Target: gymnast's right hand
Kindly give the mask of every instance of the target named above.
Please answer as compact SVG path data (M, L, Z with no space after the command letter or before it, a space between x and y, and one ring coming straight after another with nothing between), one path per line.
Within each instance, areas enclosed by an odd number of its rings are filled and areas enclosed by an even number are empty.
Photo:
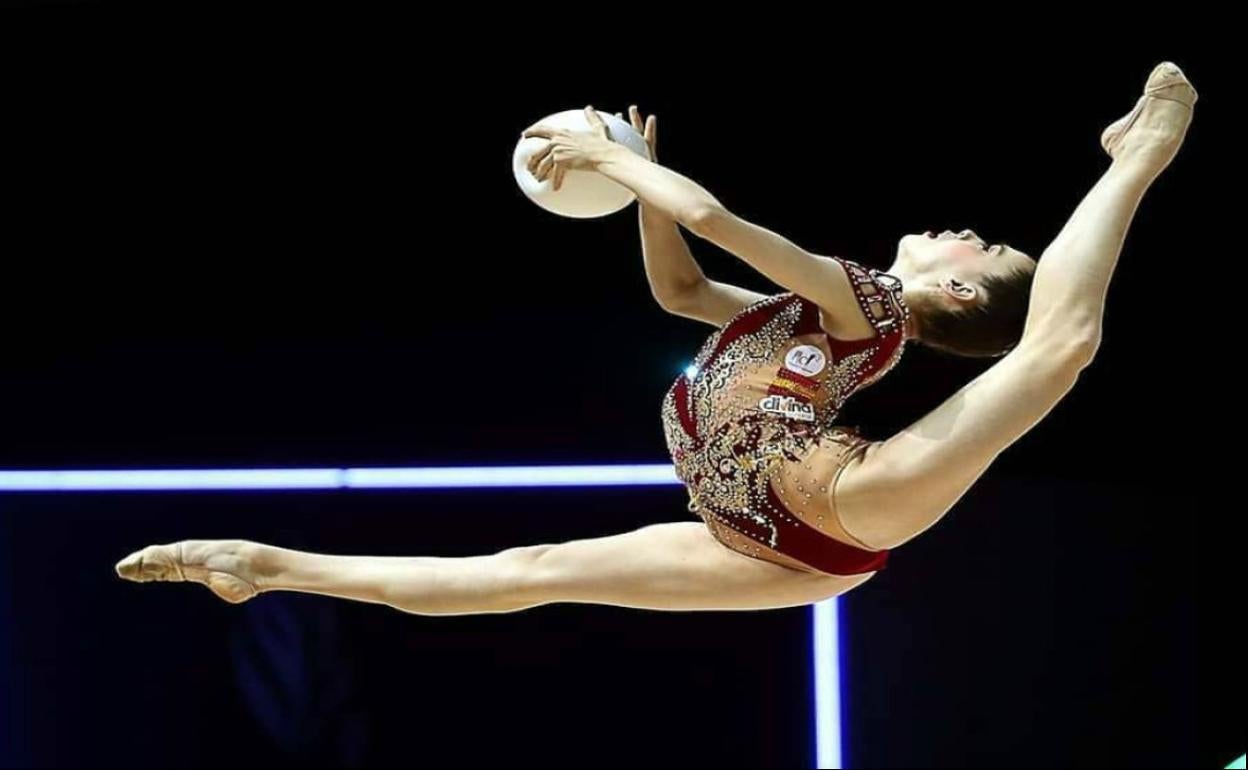
M645 139L649 152L651 161L657 162L657 151L656 147L657 137L657 116L652 114L643 121L641 113L636 105L631 105L629 109L629 120L633 128ZM623 115L617 112L617 117L623 119Z

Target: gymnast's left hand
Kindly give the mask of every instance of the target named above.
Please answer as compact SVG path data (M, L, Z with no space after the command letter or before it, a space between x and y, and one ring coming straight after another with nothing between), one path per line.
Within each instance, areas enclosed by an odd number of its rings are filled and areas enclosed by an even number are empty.
M585 114L591 129L586 132L573 132L539 125L527 130L522 135L526 138L535 137L549 140L547 146L532 155L528 163L528 170L539 182L553 177L554 190L560 189L567 170L591 170L614 149L620 147L610 137L605 123L592 106L585 108Z

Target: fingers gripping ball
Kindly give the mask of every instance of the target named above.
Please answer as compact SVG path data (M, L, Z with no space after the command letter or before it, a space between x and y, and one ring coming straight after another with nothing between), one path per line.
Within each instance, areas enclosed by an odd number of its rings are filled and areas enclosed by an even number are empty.
M631 191L597 172L584 170L568 170L558 191L554 190L552 178L540 182L528 171L527 164L532 155L545 147L548 140L532 137L519 140L513 153L513 174L520 188L529 199L546 210L562 216L574 218L596 218L614 213L628 206L636 197ZM610 138L642 157L649 157L645 140L628 122L612 115L602 114ZM567 131L586 132L592 130L584 111L577 109L553 114L533 124Z

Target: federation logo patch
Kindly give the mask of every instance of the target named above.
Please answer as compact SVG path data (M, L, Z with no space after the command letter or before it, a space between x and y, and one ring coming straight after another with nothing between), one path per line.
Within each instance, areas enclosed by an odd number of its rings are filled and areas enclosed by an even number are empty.
M826 355L817 347L810 345L800 345L789 351L785 358L785 368L806 376L815 376L825 368L827 361Z

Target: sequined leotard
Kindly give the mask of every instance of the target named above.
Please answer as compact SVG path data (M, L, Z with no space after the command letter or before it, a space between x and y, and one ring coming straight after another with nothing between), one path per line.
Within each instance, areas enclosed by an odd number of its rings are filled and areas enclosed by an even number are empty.
M908 314L897 278L840 258L866 316L876 330L876 337L852 342L833 338L822 329L818 305L792 292L769 296L744 308L705 341L692 366L669 389L661 405L665 436L679 479L688 487L690 510L698 514L719 541L733 550L788 566L847 576L882 569L889 553L861 548L841 525L834 508L835 485L844 466L870 443L834 422L848 396L878 380L897 363L904 348L904 328Z

